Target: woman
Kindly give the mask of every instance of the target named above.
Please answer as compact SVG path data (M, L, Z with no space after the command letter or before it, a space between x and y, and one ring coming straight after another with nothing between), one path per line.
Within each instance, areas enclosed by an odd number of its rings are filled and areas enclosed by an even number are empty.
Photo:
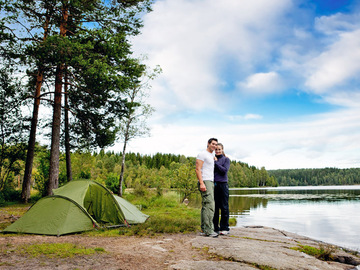
M222 144L218 143L215 149L215 156L214 179L214 185L215 211L213 220L214 226L214 230L221 235L229 235L229 207L228 203L229 197L228 178L227 173L230 167L230 160L225 156L224 152L224 148ZM221 210L221 214L220 227L219 225L219 210Z

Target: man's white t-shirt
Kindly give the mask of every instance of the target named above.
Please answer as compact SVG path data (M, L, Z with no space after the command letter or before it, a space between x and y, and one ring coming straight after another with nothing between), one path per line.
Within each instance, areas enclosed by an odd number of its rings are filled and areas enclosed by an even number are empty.
M214 181L214 155L206 150L198 154L197 159L204 161L201 171L202 175L203 181Z

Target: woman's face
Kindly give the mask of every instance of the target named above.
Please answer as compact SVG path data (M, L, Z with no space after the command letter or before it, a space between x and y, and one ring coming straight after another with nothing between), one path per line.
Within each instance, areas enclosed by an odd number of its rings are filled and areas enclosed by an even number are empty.
M215 154L218 155L222 155L223 154L223 150L221 146L217 145L215 149Z

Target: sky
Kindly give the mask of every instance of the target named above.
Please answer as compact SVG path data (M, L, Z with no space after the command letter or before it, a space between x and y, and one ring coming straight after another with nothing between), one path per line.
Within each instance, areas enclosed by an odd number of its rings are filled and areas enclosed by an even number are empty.
M360 0L313 1L297 0L157 0L153 6L153 11L143 17L144 25L142 33L132 40L134 55L147 55L146 64L152 67L159 65L163 72L151 83L152 87L147 102L156 110L148 120L151 136L133 139L128 145L127 151L144 154L167 153L196 157L198 153L206 148L208 138L215 137L223 144L226 155L232 160L240 161L259 168L274 169L309 168L323 168L327 167L346 168L360 167ZM122 144L117 144L114 149L122 151Z

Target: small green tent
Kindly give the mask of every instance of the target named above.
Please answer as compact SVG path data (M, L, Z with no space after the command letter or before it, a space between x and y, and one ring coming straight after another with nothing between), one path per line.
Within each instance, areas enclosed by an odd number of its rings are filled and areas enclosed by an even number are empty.
M26 233L50 235L60 235L86 231L102 225L106 227L142 223L146 221L148 217L139 210L134 205L122 198L112 194L107 188L96 182L88 180L78 180L72 181L60 188L53 190L54 195L45 197L41 199L30 208L22 217L12 224L7 227L3 232L9 232Z

